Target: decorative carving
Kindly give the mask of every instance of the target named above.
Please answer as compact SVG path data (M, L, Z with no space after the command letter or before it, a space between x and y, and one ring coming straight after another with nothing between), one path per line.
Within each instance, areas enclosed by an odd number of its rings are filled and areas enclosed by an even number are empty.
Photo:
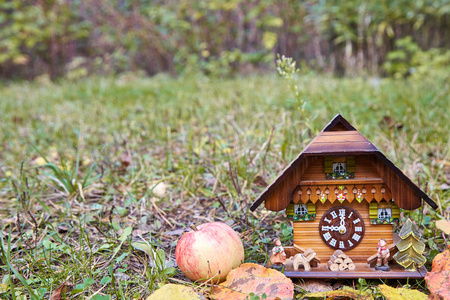
M408 219L402 227L399 233L400 241L396 245L399 251L393 257L398 264L409 270L416 270L425 264L426 260L422 254L425 248L425 244L420 240L421 236L415 224L409 219Z

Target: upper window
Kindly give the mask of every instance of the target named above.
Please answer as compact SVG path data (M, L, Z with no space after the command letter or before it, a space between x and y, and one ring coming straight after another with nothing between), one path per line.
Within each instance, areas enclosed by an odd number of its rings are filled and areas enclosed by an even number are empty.
M338 163L333 163L333 173L343 173L347 172L346 163L340 162Z
M298 204L294 206L294 213L299 215L303 215L308 214L308 212L307 205L305 204Z
M391 208L378 208L378 219L392 218L390 217L392 217L392 213Z

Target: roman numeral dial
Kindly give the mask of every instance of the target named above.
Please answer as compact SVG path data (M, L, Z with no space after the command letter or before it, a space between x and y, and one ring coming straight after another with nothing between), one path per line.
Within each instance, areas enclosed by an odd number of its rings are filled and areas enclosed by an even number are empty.
M319 232L324 243L331 248L346 251L355 248L363 239L365 231L365 226L364 221L358 212L350 207L342 206L334 207L326 211L323 215L319 223Z

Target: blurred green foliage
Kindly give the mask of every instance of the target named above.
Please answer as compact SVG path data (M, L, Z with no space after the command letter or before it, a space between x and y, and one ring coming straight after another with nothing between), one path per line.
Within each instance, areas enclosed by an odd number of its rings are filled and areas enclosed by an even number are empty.
M383 66L387 73L395 78L402 78L407 76L420 77L432 75L431 72L441 71L441 72L445 70L441 66L450 66L450 50L434 48L424 51L414 42L410 36L397 40L396 43L397 49L388 53L386 61Z
M448 56L444 51L449 48L450 1L446 0L387 0L373 1L353 0L349 1L241 0L220 1L216 0L143 1L123 0L0 0L0 76L4 78L32 78L44 74L53 78L64 76L74 79L93 73L102 75L130 71L143 71L150 75L162 72L177 74L185 72L197 72L218 76L226 76L237 72L248 73L256 69L264 69L275 60L274 54L280 53L306 63L309 67L317 70L345 75L383 75L406 76L412 67L418 70L448 67ZM416 45L416 49L407 49L403 41L408 41L409 45ZM422 64L423 59L432 59L433 63ZM397 57L404 54L406 58Z

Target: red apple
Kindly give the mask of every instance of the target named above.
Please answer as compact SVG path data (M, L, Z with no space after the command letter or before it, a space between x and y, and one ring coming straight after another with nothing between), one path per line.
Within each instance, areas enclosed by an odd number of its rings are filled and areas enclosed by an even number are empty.
M224 223L218 222L212 222L198 226L196 230L184 234L178 242L175 254L178 266L185 276L194 281L205 281L213 277L213 282L220 282L225 280L228 273L233 269L239 266L244 260L244 251L243 244L238 234L229 226Z

